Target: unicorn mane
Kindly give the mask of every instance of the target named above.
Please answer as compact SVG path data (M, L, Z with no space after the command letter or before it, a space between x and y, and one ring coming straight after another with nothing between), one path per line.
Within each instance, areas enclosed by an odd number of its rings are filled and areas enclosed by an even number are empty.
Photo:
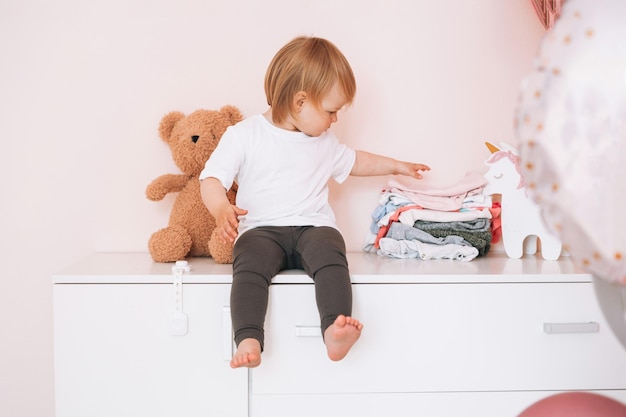
M520 165L520 157L516 154L510 150L506 151L502 150L495 152L487 159L486 164L491 164L496 162L506 157L512 162L515 168L518 173L520 178L520 182L518 184L517 189L521 188L525 186L525 181Z

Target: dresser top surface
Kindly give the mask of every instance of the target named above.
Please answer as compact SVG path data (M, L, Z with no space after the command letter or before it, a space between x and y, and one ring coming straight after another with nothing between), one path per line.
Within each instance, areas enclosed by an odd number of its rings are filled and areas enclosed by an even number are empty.
M592 282L591 276L575 267L569 257L562 257L556 261L543 260L540 255L526 255L520 259L508 258L505 253L494 252L467 262L455 260L438 260L394 259L363 252L348 252L348 259L352 282L356 284L399 283L503 283L524 282ZM56 284L123 283L172 283L174 263L162 263L154 262L148 253L140 252L93 253L53 275L52 281ZM232 279L232 265L217 264L210 258L188 258L190 272L183 274L183 283L230 283ZM274 284L311 284L311 279L301 270L285 270L273 279Z

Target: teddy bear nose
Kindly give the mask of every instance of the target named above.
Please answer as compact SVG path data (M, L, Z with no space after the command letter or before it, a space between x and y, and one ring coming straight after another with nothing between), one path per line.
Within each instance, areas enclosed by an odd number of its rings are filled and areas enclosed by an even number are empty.
M198 141L199 137L198 135L193 135L191 138L194 144L195 143Z

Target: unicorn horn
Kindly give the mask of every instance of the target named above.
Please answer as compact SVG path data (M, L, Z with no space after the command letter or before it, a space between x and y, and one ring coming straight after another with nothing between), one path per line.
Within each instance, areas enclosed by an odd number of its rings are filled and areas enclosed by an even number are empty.
M494 145L488 142L485 142L485 144L492 154L497 152L501 150L500 149Z

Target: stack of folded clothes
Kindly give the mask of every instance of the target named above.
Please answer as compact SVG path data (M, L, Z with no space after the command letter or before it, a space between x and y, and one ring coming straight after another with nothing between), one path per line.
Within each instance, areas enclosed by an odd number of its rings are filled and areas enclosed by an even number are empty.
M401 258L440 259L450 259L468 261L488 253L494 234L493 219L499 215L499 205L493 203L491 197L482 193L487 182L483 175L476 173L469 173L461 180L451 186L435 188L429 186L423 181L410 178L391 179L381 193L378 205L372 214L372 224L366 236L363 248L366 252L375 252L382 256Z

